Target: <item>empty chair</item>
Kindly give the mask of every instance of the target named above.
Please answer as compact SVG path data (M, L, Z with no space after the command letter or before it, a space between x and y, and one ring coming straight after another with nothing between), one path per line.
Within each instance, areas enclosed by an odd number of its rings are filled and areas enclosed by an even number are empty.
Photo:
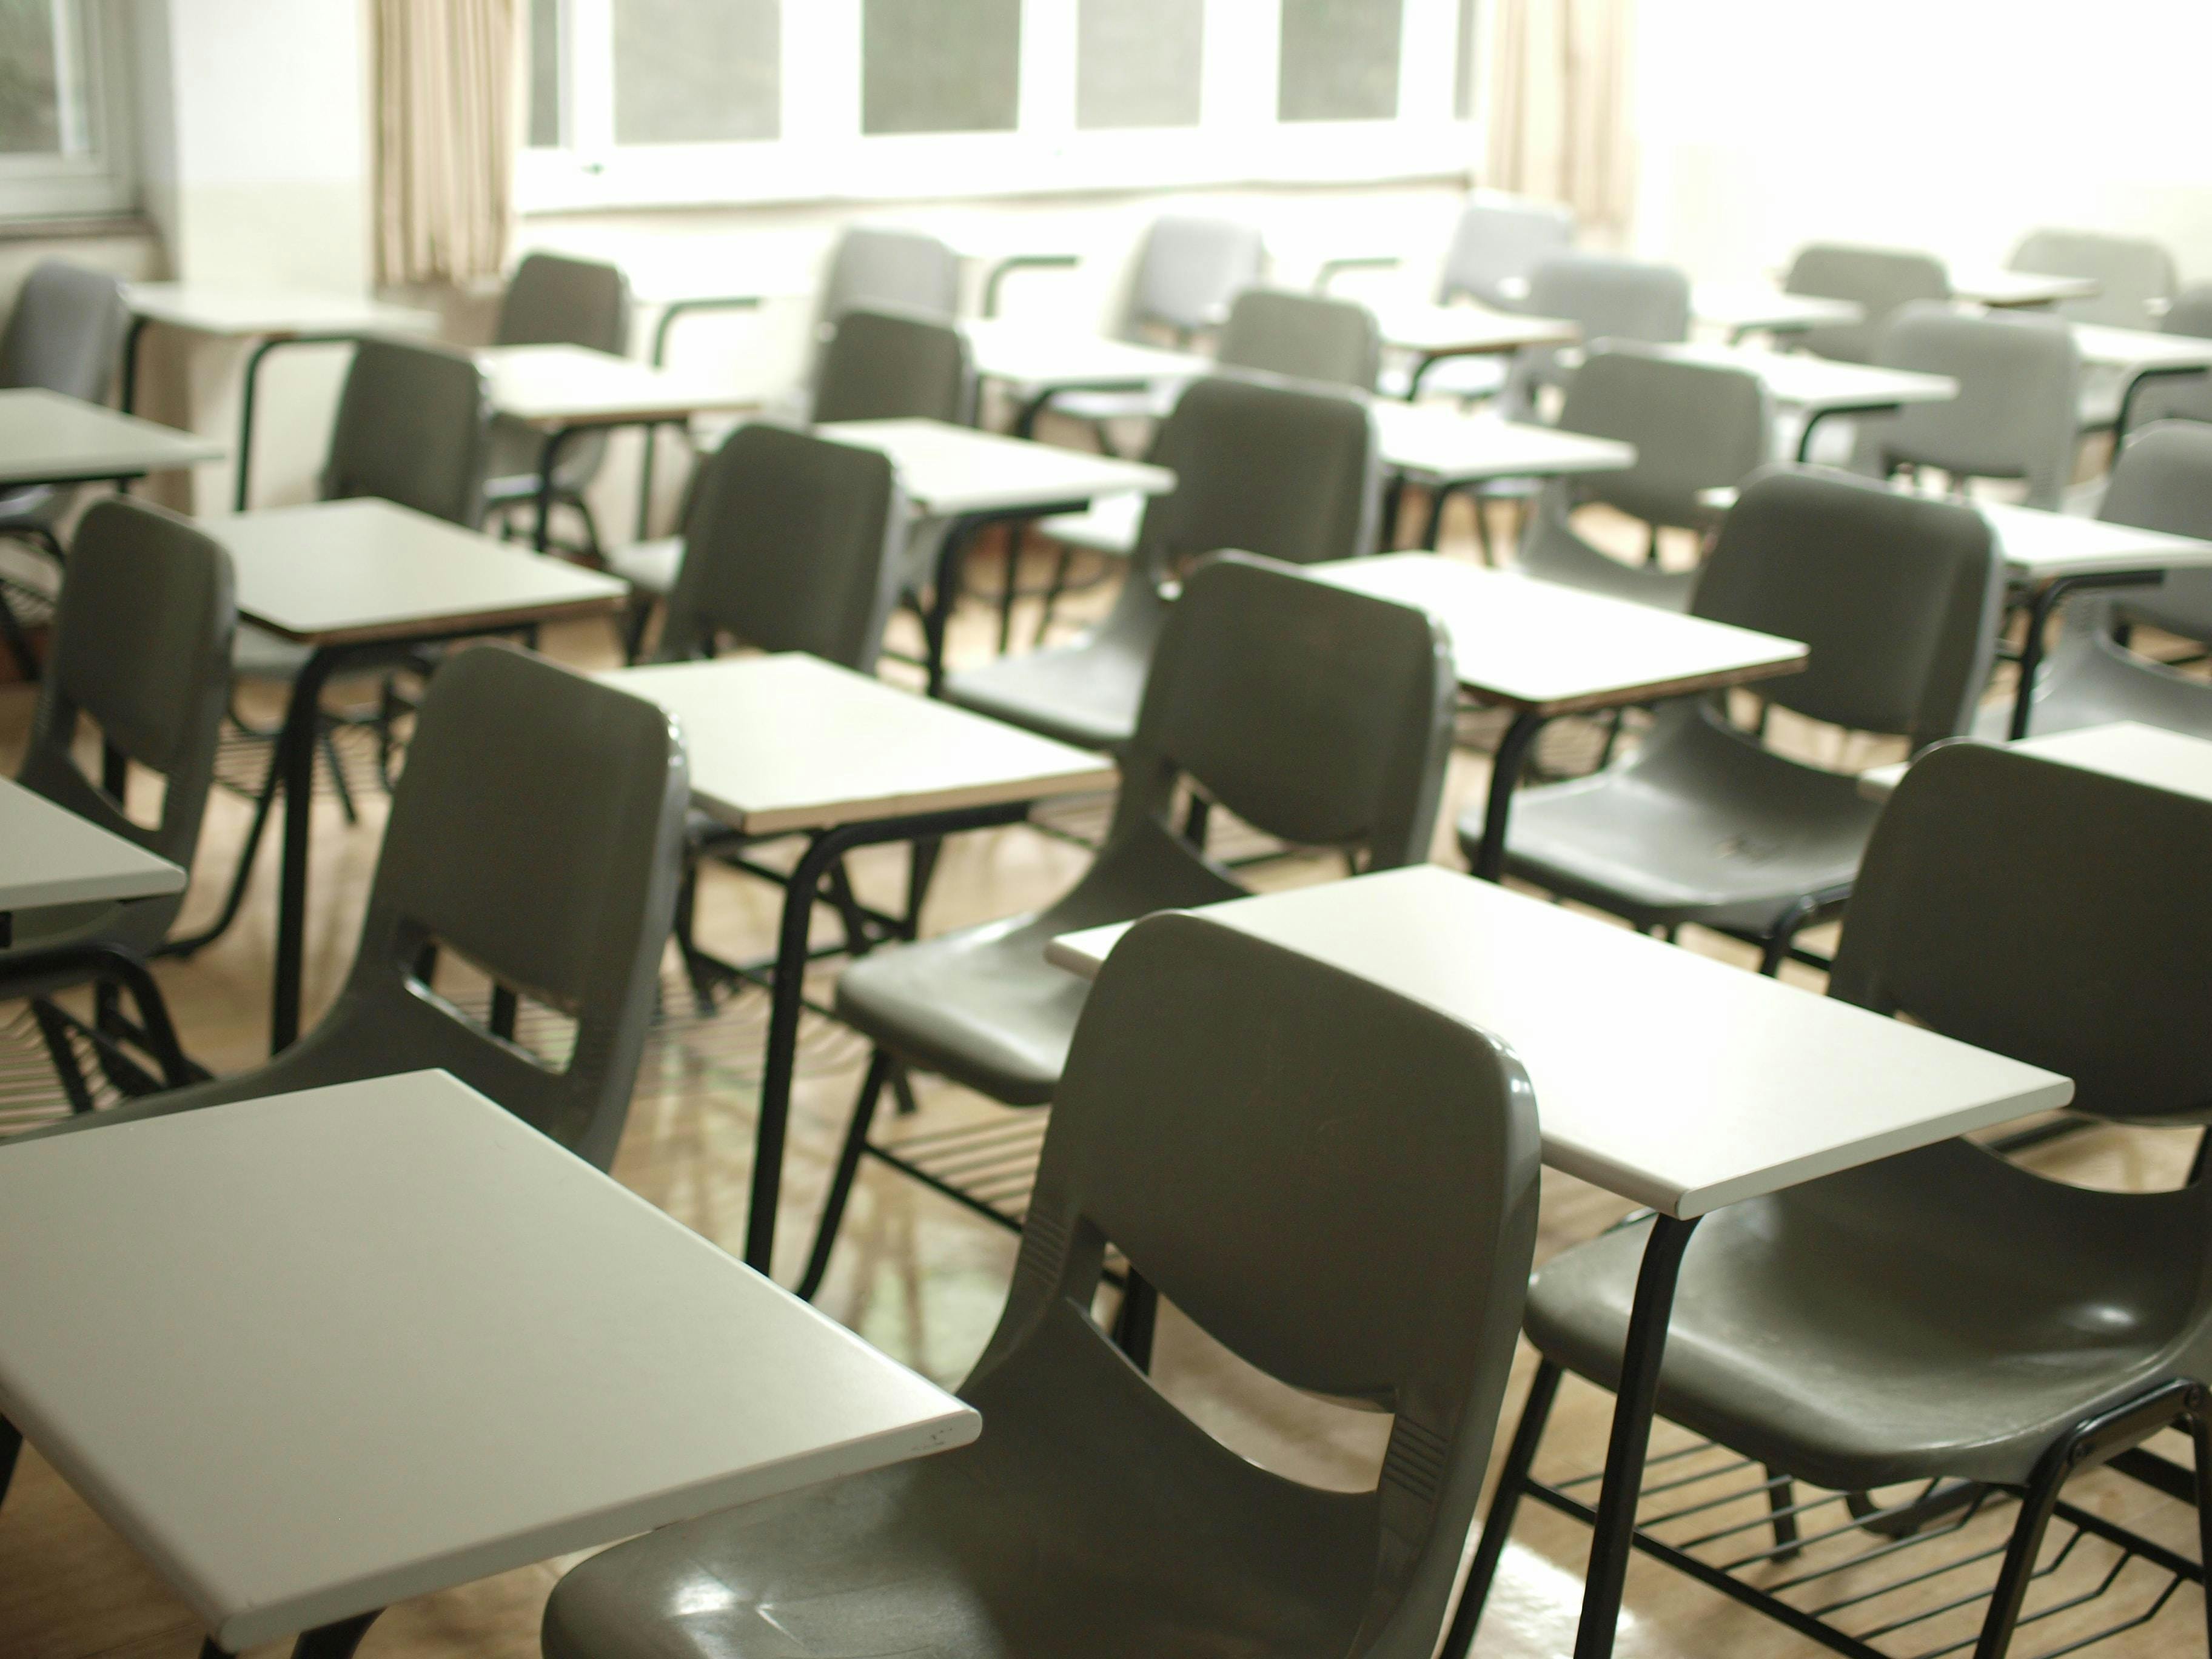
M629 349L633 307L629 286L622 271L613 264L533 252L518 264L502 302L494 336L494 345L572 344L622 356ZM526 425L503 416L494 424L487 501L489 509L507 508L535 500L546 437ZM596 558L602 547L584 492L603 465L606 447L605 434L584 434L567 441L560 453L553 479L555 499L575 509L584 524L587 549Z
M106 402L117 368L129 314L121 283L110 275L60 260L45 259L26 276L0 338L0 388L40 388L98 404ZM28 539L58 562L62 552L54 526L73 492L52 485L0 490L0 536ZM0 575L0 630L24 680L35 679L38 668L21 631L23 620L45 616L52 607L48 593L10 584Z
M1943 1558L1942 1601L1980 1613L1980 1659L2004 1655L2063 1485L2179 1419L2205 1447L2202 1379L2212 1372L2212 1284L2202 1269L2212 1223L2212 1181L2158 1192L2091 1191L2045 1178L1957 1139L1719 1210L1703 1220L1683 1259L1656 1401L1660 1414L1753 1461L1784 1482L1771 1499L1778 1515L1792 1514L1791 1478L1845 1494L1960 1477L2019 1494L2002 1565ZM2203 942L2212 931L2212 884L2173 879L2212 857L2212 804L1990 745L1942 745L1913 765L1885 811L1866 855L1829 994L2072 1078L2075 1110L2129 1122L2202 1123L2212 1102L2212 1024L2204 1019ZM1608 1385L1617 1376L1648 1224L1638 1223L1553 1257L1531 1285L1527 1330L1544 1360L1483 1536L1502 1544L1561 1370ZM1471 1634L1496 1548L1479 1557L1459 1626ZM1800 1517L1808 1534L1845 1523L1841 1504ZM2200 1449L2194 1481L2198 1505L2212 1510L2212 1474ZM1897 1538L1912 1524L1893 1511L1881 1533ZM2062 1583L2042 1592L2041 1607L2075 1592ZM1751 1559L1759 1545L1738 1534L1730 1553ZM1735 1578L1747 1590L1761 1581L1756 1565Z
M1886 367L1948 376L1960 388L1954 398L1909 406L1893 416L1859 421L1851 466L1870 476L1885 478L1904 465L1938 468L1960 486L1972 478L2021 480L2027 505L2054 511L2061 507L2072 477L2076 441L2081 363L2066 324L2048 315L1963 313L1936 302L1914 302L1899 309L1886 325L1877 358Z
M2062 638L2039 667L2028 730L2037 735L2119 720L2135 720L2212 738L2212 685L2137 655L2119 641L2115 627L2123 621L2144 621L2196 641L2212 642L2212 570L2173 570L2158 587L2112 593L2081 592L2064 605ZM2171 421L2137 431L2116 459L2100 516L2107 520L2174 534L2212 538L2212 426ZM2009 708L1992 706L1976 724L1979 734L2001 738L2009 733Z
M960 273L957 257L941 240L921 232L892 227L853 226L842 232L831 255L821 291L816 321L826 331L852 309L886 309L949 320L957 313Z
M18 781L82 817L189 871L198 842L228 684L234 609L231 561L220 544L180 518L156 507L113 497L94 502L78 526L60 591L54 644ZM132 900L41 907L15 915L12 946L0 946L0 971L31 955L109 946L143 959L160 947L183 905L182 893ZM10 995L33 996L39 1024L75 1108L90 1105L65 1030L75 1021L44 998L93 974L60 969L37 980L11 981ZM135 767L159 775L162 786L159 817L148 825L125 811L120 794ZM74 751L85 720L97 728L108 757L102 778L87 776ZM112 1020L104 998L96 1031L105 1040ZM109 1065L112 1076L127 1077L120 1064Z
M1534 310L1525 288L1539 264L1571 250L1576 229L1572 212L1564 206L1480 191L1471 194L1459 216L1441 267L1437 301L1447 305L1467 299L1500 310Z
M1739 484L1768 460L1772 428L1771 401L1761 378L1744 369L1659 356L1626 346L1595 348L1569 382L1559 423L1563 429L1628 442L1637 449L1637 463L1628 470L1547 483L1520 550L1519 565L1532 575L1668 609L1687 609L1698 573L1626 564L1592 545L1575 530L1570 515L1579 504L1601 501L1650 525L1654 549L1661 526L1706 530L1712 520L1700 492Z
M810 1291L823 1273L880 1092L896 1066L925 1066L1009 1105L1034 1106L1053 1100L1087 987L1044 960L1047 944L1060 933L1236 896L1244 889L1171 825L1180 781L1265 832L1299 845L1340 848L1380 869L1425 860L1432 836L1455 692L1452 661L1441 628L1418 609L1340 589L1274 562L1227 553L1200 564L1164 623L1106 842L1078 885L1043 911L868 954L847 969L837 991L838 1016L876 1044L805 1281Z
M264 1066L72 1121L80 1128L417 1069L441 1067L602 1169L614 1157L650 1018L676 893L689 784L680 739L657 706L509 646L491 643L457 652L430 683L396 790L354 963L336 1002L312 1031ZM489 1024L478 1023L428 987L423 976L436 953L447 952L487 974L497 987ZM534 1054L512 1041L516 1001L526 996L574 1023L567 1054Z
M949 677L944 696L956 703L1082 746L1110 750L1127 741L1133 731L1152 649L1169 606L1158 586L1191 561L1218 550L1236 549L1297 564L1364 555L1375 546L1380 479L1374 421L1364 404L1346 396L1225 379L1194 382L1162 427L1151 459L1176 474L1176 489L1146 504L1136 552L1111 613L1098 629L1073 644L1002 659Z
M2044 275L2093 279L2100 286L2097 295L2059 301L2054 309L2069 320L2132 329L2155 328L2165 305L2173 295L2179 283L2172 257L2163 246L2151 240L2078 230L2044 228L2030 232L2010 253L2008 269Z
M1866 363L1875 362L1886 325L1895 311L1915 301L1948 301L1951 295L1948 275L1942 263L1926 253L1836 244L1814 244L1799 250L1784 281L1786 292L1852 301L1864 313L1860 322L1823 325L1799 332L1792 337L1803 349L1831 359Z
M1528 308L1536 315L1563 318L1577 324L1586 345L1609 342L1677 343L1687 338L1691 305L1689 281L1682 271L1664 264L1591 254L1565 254L1542 260L1529 275ZM1566 378L1559 347L1525 348L1515 355L1501 405L1509 417L1527 418L1536 412L1537 398L1544 388L1563 386Z
M1195 916L1144 921L1118 947L1091 993L1053 1118L1019 1260L998 1330L961 1391L988 1425L973 1445L667 1528L591 1559L556 1587L542 1628L545 1659L743 1659L883 1651L1063 1656L1237 1654L1425 1659L1437 1639L1483 1476L1531 1254L1538 1174L1535 1106L1518 1062L1487 1036L1336 969ZM1159 1396L1087 1316L1111 1243L1158 1289L1251 1364L1291 1386L1396 1413L1377 1487L1359 1494L1316 1489L1247 1462ZM1341 1133L1356 1100L1359 1132Z
M2188 419L2212 422L2212 374L2155 378L2139 386L2130 409L2130 428L2167 419ZM2212 337L2212 283L2199 283L2184 289L2176 296L2160 323L2160 331L2197 337Z
M1808 667L1761 686L1772 705L1849 730L1906 735L1914 750L1967 729L1991 663L2004 572L1986 521L1974 510L1817 471L1777 467L1753 478L1726 519L1694 592L1691 614L1805 642ZM1681 698L1661 707L1647 739L1632 755L1588 777L1524 791L1515 804L1507 869L1547 889L1653 928L1696 922L1759 943L1764 972L1777 973L1797 933L1844 899L1880 808L1858 794L1856 778L1787 760L1729 722L1718 703ZM1473 858L1483 830L1480 811L1461 821L1462 845Z

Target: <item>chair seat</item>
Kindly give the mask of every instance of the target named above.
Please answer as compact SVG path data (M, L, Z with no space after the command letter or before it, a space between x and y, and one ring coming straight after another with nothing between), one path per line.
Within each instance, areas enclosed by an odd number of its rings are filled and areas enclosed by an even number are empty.
M850 964L836 992L837 1015L900 1057L1012 1105L1046 1104L1058 1085L1088 982L1045 963L1045 947L1064 925L1030 914L871 954Z
M1146 497L1132 495L1101 497L1086 512L1059 514L1039 520L1034 527L1044 537L1069 546L1102 555L1126 558L1134 550L1146 505Z
M1127 1364L1092 1359L1098 1339L1073 1307L1056 1305L1040 1324L1035 1340L1060 1363L1050 1396L982 1378L966 1390L986 1425L981 1439L959 1449L670 1527L594 1556L562 1579L545 1607L544 1659L1127 1659L1130 1654L1338 1659L1350 1650L1373 1574L1373 1495L1299 1488L1160 1416L1175 1413ZM1160 1422L1159 1436L1128 1435L1131 1413ZM1191 1479L1194 1461L1208 1466L1203 1486Z
M519 421L501 415L493 418L485 491L487 505L511 505L536 497L546 434ZM606 441L603 434L585 434L567 440L555 470L556 491L565 495L580 490L591 481L603 458Z
M1102 632L1070 646L1003 659L949 677L944 696L950 702L1080 747L1109 750L1126 744L1133 735L1150 661L1150 652L1115 634Z
M1796 765L1719 727L1702 708L1666 710L1642 750L1588 778L1526 790L1516 797L1509 830L1508 869L1563 895L1593 903L1645 926L1692 921L1765 933L1800 896L1849 884L1881 809L1858 794L1855 778ZM1476 813L1462 821L1462 841L1470 848L1480 838L1481 817Z
M1957 1140L1719 1211L1701 1221L1684 1258L1657 1398L1661 1414L1749 1456L1831 1490L1858 1491L1943 1474L2012 1485L2026 1481L2039 1453L2071 1424L2177 1372L2200 1376L2207 1355L2181 1349L2191 1277L2171 1269L2201 1255L2201 1201L2186 1191L2159 1194L2099 1193L2045 1181ZM1612 1232L1553 1259L1531 1282L1527 1333L1546 1356L1607 1387L1616 1382L1648 1224Z
M605 559L607 569L637 590L664 598L673 591L682 564L685 545L681 537L672 536L648 541L625 544L607 550Z

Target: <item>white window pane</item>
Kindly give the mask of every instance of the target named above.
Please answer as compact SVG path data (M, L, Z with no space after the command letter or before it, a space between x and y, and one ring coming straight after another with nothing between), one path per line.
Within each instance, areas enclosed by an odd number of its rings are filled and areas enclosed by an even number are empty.
M562 143L560 100L561 70L559 0L530 0L530 33L528 145L556 149Z
M1017 127L1022 0L864 0L862 58L862 131L869 134L1013 131Z
M1381 120L1397 117L1402 0L1282 0L1279 118L1285 121Z
M54 8L49 0L0 0L0 153L58 153L63 148L62 43L56 38Z
M1199 125L1205 0L1081 0L1079 15L1077 127L1083 129L1186 127Z
M781 0L613 0L615 135L617 143L702 143L774 139L781 126L780 46Z

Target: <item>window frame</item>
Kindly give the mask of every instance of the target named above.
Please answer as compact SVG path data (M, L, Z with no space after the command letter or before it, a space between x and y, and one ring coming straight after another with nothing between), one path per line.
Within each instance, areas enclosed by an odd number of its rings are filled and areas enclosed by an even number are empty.
M58 23L58 56L72 51L82 56L83 107L62 119L64 134L81 126L84 148L76 155L64 151L0 154L0 222L13 222L113 216L134 211L137 204L136 161L130 115L128 40L119 7L96 0L52 0Z
M1023 0L1018 128L1011 132L863 136L860 132L860 0L785 0L781 29L781 136L756 142L618 146L613 143L612 0L554 0L562 8L562 149L523 148L518 161L518 206L525 215L646 208L1017 196L1218 186L1407 180L1464 175L1479 161L1480 106L1464 120L1455 114L1461 57L1482 46L1484 7L1474 8L1474 39L1461 40L1462 0L1403 0L1398 118L1390 120L1283 122L1276 118L1281 0L1206 0L1199 125L1176 128L1076 129L1076 0ZM850 75L821 76L819 64L849 64Z

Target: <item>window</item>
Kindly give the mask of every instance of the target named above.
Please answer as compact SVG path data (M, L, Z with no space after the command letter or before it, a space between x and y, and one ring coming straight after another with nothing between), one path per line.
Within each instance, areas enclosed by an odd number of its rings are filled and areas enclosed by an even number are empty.
M118 72L121 40L114 8L73 0L0 0L0 217L28 218L120 211L132 205L132 186Z
M520 195L526 210L756 201L951 196L1424 176L1464 171L1475 161L1470 55L1478 0L530 0L531 106Z

